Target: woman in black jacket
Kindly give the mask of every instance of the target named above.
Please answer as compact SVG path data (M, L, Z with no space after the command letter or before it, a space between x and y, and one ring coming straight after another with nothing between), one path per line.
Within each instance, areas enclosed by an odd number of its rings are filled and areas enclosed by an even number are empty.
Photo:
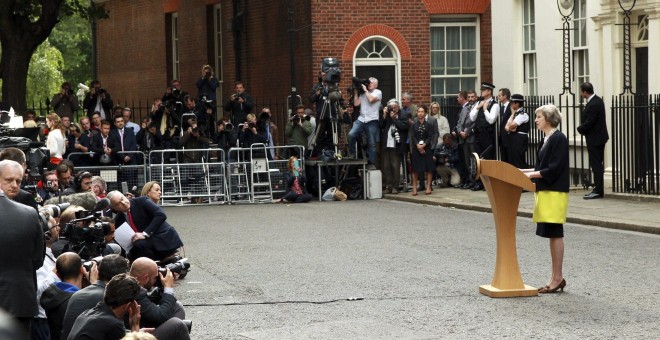
M544 132L545 138L538 151L535 169L524 169L523 171L528 177L536 182L535 205L533 217L533 221L537 223L536 235L550 239L550 249L552 261L552 276L548 284L543 287L539 288L539 293L554 293L559 290L563 291L566 284L562 271L564 248L563 235L563 223L565 223L568 204L569 178L569 148L568 141L565 135L557 129L561 121L561 115L556 106L552 105L545 105L537 108L535 122L538 129Z
M433 126L426 120L428 110L425 105L420 105L417 110L417 120L415 120L410 129L411 143L412 185L413 190L412 195L417 197L417 183L419 174L423 173L426 177L427 184L425 194L427 195L431 194L431 190L432 175L435 168L433 157L433 152L432 148L435 137L433 130Z

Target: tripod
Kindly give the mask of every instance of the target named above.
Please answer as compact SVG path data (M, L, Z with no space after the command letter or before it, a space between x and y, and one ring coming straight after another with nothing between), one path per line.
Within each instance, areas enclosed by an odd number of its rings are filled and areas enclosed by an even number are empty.
M330 100L327 95L323 97L323 105L314 134L310 142L310 148L312 149L316 147L320 136L323 142L326 138L328 127L327 125L330 124L332 136L332 141L334 148L334 158L340 161L341 157L338 146L339 145L338 128L338 115L340 111L339 100ZM332 113L334 108L334 114Z

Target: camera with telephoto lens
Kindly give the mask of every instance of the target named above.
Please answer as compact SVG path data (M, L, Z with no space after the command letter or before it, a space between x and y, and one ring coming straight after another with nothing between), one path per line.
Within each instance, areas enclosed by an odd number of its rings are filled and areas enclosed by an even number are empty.
M366 92L362 89L362 85L366 85L367 89L371 82L369 79L361 79L356 77L352 77L352 89L357 90L359 95L361 95L365 93Z
M199 128L196 126L192 128L191 131L193 133L197 133L199 132Z
M103 256L97 256L88 261L84 261L82 265L86 269L88 273L91 272L92 267L95 262L97 266L97 268L102 258L103 260Z
M398 130L395 126L392 130L391 134L392 136L395 140L397 144L401 142L400 135Z
M209 108L213 108L213 100L209 100L206 95L205 95L201 97L200 102L202 104L208 109Z
M175 256L173 260L169 263L163 266L159 266L158 270L163 276L166 275L168 269L173 273L178 274L178 279L181 279L185 277L189 271L190 265L187 258L184 258L180 256Z
M224 125L224 130L228 132L231 132L232 131L234 127L232 123L230 122L225 122Z

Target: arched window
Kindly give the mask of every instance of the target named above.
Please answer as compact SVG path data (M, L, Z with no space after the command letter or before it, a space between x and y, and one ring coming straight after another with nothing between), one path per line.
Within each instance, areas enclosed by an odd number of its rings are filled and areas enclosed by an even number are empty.
M370 39L361 44L357 49L356 58L394 58L394 54L391 47L385 42L379 39Z

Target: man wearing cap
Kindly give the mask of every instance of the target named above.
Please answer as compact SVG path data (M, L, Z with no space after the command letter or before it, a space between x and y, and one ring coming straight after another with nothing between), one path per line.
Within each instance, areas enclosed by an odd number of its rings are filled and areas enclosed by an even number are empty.
M589 156L589 164L594 176L594 187L592 192L583 196L584 199L596 199L603 198L604 194L604 154L605 146L609 138L606 124L605 109L603 100L598 96L594 94L593 85L588 82L580 85L580 94L587 102L581 115L581 124L577 127L577 131L585 137Z
M487 82L482 82L481 89L482 99L473 107L470 113L470 120L475 122L475 152L484 159L495 159L495 123L500 113L500 109L492 95L495 85ZM472 189L473 191L482 190L484 189L483 185L479 179Z
M512 113L506 123L505 128L505 132L507 133L508 141L507 152L508 162L518 168L528 168L524 157L528 147L528 135L530 126L529 121L529 116L522 107L524 103L524 97L520 94L515 94L511 96L510 105Z

